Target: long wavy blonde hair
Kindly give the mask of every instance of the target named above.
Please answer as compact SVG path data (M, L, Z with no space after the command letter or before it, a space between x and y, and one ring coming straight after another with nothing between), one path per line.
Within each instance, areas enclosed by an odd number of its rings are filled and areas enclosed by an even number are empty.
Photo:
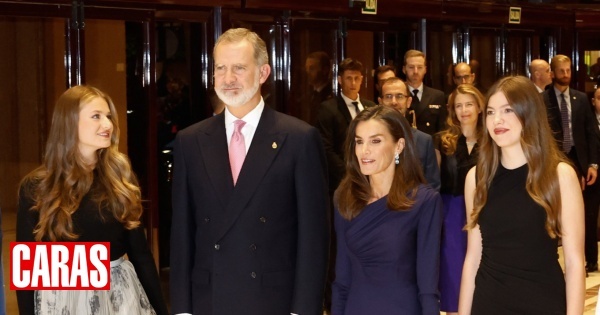
M50 130L42 165L27 175L22 181L21 186L27 188L25 191L33 201L32 211L39 211L39 221L33 232L37 241L45 240L54 241L65 240L76 240L79 236L73 232L72 214L77 210L84 196L93 188L92 200L98 205L99 210L108 209L116 219L128 229L139 227L142 212L141 195L137 180L133 172L128 158L118 151L119 130L116 109L110 97L98 89L90 86L76 86L69 89L60 96L55 106ZM95 98L101 98L107 102L111 114L110 119L113 125L113 132L111 136L111 144L108 148L97 150L97 161L93 171L85 162L78 148L79 138L78 129L80 108Z
M513 76L503 78L496 82L488 93L487 100L496 93L503 93L522 126L522 135L520 141L526 158L529 171L526 182L526 188L528 193L536 203L543 207L547 215L545 226L547 233L553 238L561 235L561 224L560 220L561 204L560 189L557 171L557 167L560 162L570 163L558 148L548 122L546 109L541 96L533 84L528 78L521 76ZM501 150L492 139L486 127L483 131L476 170L476 188L472 213L466 228L470 229L477 225L480 212L487 202L488 190L497 170L501 156ZM487 115L487 101L483 116L484 122Z
M446 123L448 128L440 132L441 151L446 155L452 155L456 150L458 139L462 132L461 126L455 111L455 99L458 94L464 94L473 96L481 113L478 116L476 128L476 138L479 140L484 129L482 116L484 104L484 97L478 89L471 84L460 84L453 92L450 96L448 102L448 115Z

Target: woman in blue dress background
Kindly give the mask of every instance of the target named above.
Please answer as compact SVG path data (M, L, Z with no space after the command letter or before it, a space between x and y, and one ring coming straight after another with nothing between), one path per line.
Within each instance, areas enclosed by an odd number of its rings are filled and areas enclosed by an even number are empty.
M478 141L482 133L483 126L481 115L484 102L484 97L477 88L470 84L460 84L451 95L448 102L448 111L447 128L438 134L438 148L441 153L441 194L444 207L443 224L441 246L440 281L439 285L441 310L448 315L457 314L461 275L467 244L467 233L463 229L466 223L466 218L464 194L464 186L466 174L477 163Z
M442 201L438 193L425 183L408 122L397 110L382 105L363 110L350 124L346 141L346 175L335 194L335 225L337 240L336 277L333 285L332 315L373 314L424 314L439 315L439 302L438 285L441 227L442 223Z

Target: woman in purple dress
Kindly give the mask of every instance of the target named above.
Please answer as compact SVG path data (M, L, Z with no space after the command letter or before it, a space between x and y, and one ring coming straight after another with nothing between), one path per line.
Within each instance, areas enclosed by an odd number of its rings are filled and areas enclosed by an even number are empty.
M335 225L337 240L336 278L333 284L332 315L373 314L424 314L439 315L438 279L442 217L442 201L438 193L425 183L408 122L397 110L383 105L363 110L350 124L346 141L346 175L335 194Z
M466 218L464 194L464 185L467 172L476 164L478 148L477 142L482 133L483 125L481 116L484 98L477 88L470 84L460 84L449 98L448 109L447 129L439 133L438 141L438 148L441 153L441 192L444 208L444 216L441 245L440 280L439 286L441 310L448 315L457 313L461 274L467 246L467 234L463 229L466 223Z

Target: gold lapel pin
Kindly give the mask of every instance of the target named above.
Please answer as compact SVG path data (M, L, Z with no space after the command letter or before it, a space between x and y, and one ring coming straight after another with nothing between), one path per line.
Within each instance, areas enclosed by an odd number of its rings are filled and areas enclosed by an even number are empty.
M277 143L275 142L272 143L272 148L275 149L277 149Z

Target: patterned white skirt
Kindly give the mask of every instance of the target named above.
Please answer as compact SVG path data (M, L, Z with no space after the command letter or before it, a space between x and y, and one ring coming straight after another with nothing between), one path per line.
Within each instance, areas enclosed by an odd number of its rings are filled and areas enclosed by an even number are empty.
M35 314L44 315L148 315L156 315L140 282L133 266L129 261L122 258L111 262L111 267L110 290L104 290L100 291L92 290L45 290L35 291Z

